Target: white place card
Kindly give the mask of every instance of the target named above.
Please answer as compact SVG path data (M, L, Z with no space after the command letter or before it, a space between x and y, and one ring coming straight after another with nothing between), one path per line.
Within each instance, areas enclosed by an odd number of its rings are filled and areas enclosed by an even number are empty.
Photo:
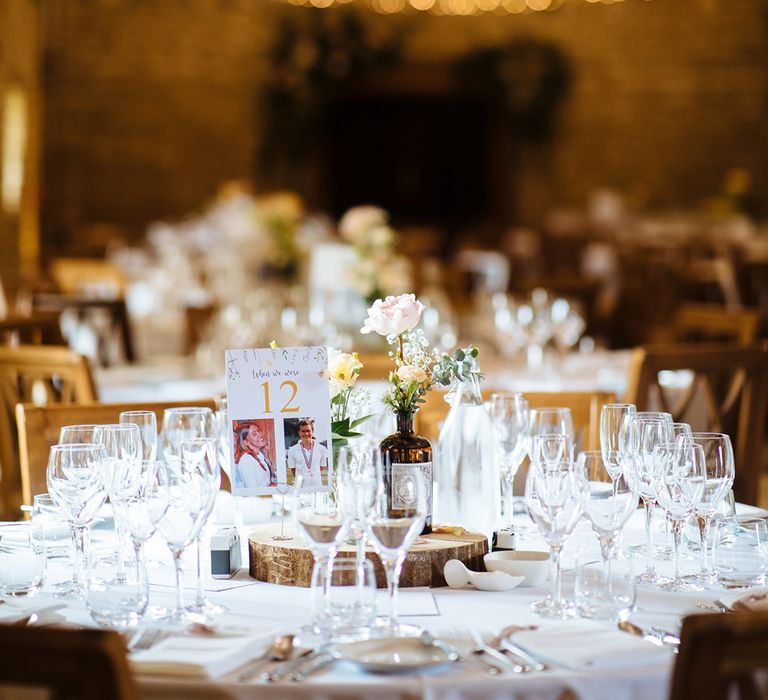
M298 474L302 474L308 487L314 490L328 489L328 475L333 468L329 383L323 372L327 369L327 350L323 346L226 350L226 369L228 410L230 425L230 448L232 491L234 495L286 494Z

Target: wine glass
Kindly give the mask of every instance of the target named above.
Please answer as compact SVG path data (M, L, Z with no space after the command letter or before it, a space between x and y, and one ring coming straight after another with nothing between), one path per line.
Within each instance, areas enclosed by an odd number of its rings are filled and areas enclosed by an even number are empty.
M216 421L212 409L205 407L177 407L164 410L161 440L163 459L170 465L178 464L181 460L182 444L186 441L202 438L214 438L216 434ZM196 533L196 572L198 597L202 592L202 528ZM218 443L217 445L217 461L218 459ZM218 478L220 484L220 473Z
M200 621L200 616L192 614L185 609L183 595L183 570L181 558L184 551L196 538L203 521L202 515L207 505L209 494L208 477L200 467L198 459L191 459L188 452L182 451L178 462L162 464L167 480L168 506L157 525L159 531L166 541L174 560L176 580L176 607L164 619L167 623L185 625L189 620Z
M367 536L366 526L374 507L378 486L377 475L381 474L381 453L377 446L372 444L355 451L349 446L342 447L339 452L337 467L337 495L343 519L347 521L354 532L356 547L356 560L358 564L365 560L365 547Z
M561 568L560 559L563 546L582 514L587 494L587 481L583 466L569 461L564 461L554 465L548 465L531 463L526 480L525 499L530 516L537 526L550 549L552 586L550 594L546 599L532 603L532 607L539 616L562 619L573 615L573 607L562 598L561 583Z
M124 411L119 414L119 424L133 424L137 425L140 431L143 455L141 459L145 462L150 462L155 460L157 453L158 436L157 427L157 418L154 411L136 410L132 411Z
M716 582L716 576L712 566L710 554L710 530L712 522L733 484L735 474L734 457L730 437L725 433L697 432L691 434L691 441L703 448L705 463L705 484L702 496L694 508L701 540L701 570L695 577L700 583L709 584Z
M679 569L679 553L682 528L702 496L706 475L704 453L702 446L682 440L673 443L657 444L654 449L655 458L660 466L660 478L657 496L659 504L665 511L671 524L674 538L674 580L662 583L661 588L666 590L682 592L703 590L699 585L682 580Z
M525 457L528 422L528 404L521 393L495 393L491 395L489 408L500 453L501 481L502 492L501 496L502 516L512 522L514 510L513 491L514 478Z
M638 505L638 495L631 490L626 477L620 473L616 476L612 476L610 462L605 461L603 451L587 451L579 454L577 462L585 473L588 485L584 507L584 511L591 524L592 528L600 543L602 557L610 578L610 561L615 555L616 544L623 527Z
M218 455L218 440L214 437L204 437L186 440L181 442L182 461L191 463L186 468L194 468L202 475L203 493L203 506L199 512L200 524L196 533L197 565L196 576L197 582L196 601L187 608L190 612L205 616L216 615L225 612L225 608L208 601L204 594L201 562L202 542L204 528L214 508L216 496L219 490L221 482L221 473Z
M59 439L59 444L100 444L103 425L99 424L81 424L77 425L62 426L60 430Z
M565 461L571 461L573 453L573 448L572 441L569 435L558 433L543 433L534 436L532 439L531 456L531 462L544 465L553 465Z
M347 524L343 518L335 491L335 472L329 469L328 476L330 489L320 489L312 477L299 473L295 479L293 489L294 506L293 511L294 524L299 535L304 538L313 555L315 569L329 568L339 546L346 536ZM312 632L323 635L323 614L313 620ZM327 583L329 575L319 577Z
M73 576L71 581L58 587L61 596L81 599L84 595L84 560L89 547L90 526L106 498L100 475L102 465L106 458L104 447L100 445L77 443L51 446L46 474L48 492L70 525L73 543Z
M601 409L600 426L600 444L603 455L604 464L608 469L613 480L621 471L621 458L626 448L626 443L630 422L636 413L636 405L627 403L604 404Z
M673 430L673 434L676 440L682 438L688 440L692 439L692 429L690 424L682 422L673 422L672 426Z
M121 495L114 505L122 520L133 544L137 572L146 567L144 544L157 532L158 524L169 507L169 486L166 471L157 461L147 461L142 463L142 469L134 489ZM150 607L146 611L154 618L160 617L168 612L163 608Z
M167 460L180 460L180 446L182 441L202 437L214 437L214 415L211 409L206 407L177 407L164 410L161 435L162 457Z
M128 493L132 489L141 470L142 442L139 427L134 424L113 424L100 426L99 440L105 450L105 458L101 471L103 487L108 496L113 507L115 536L115 560L116 566L115 577L116 581L124 581L126 575L122 552L122 545L125 535L125 527L119 515L114 509L114 505L124 493Z
M389 608L387 616L376 620L376 626L382 634L397 636L416 633L419 628L400 624L397 619L397 596L400 576L407 552L422 529L427 516L427 494L424 482L416 471L410 476L401 479L398 485L400 502L397 509L389 509L387 503L386 483L382 474L378 474L376 495L373 508L367 524L369 538L377 552L386 572L388 590Z
M668 420L661 415L636 417L631 420L628 433L624 458L624 472L632 489L643 502L646 515L646 543L643 548L647 556L646 571L638 576L638 582L653 583L661 583L662 579L656 573L654 564L653 527L653 507L656 502L660 477L660 466L654 453L654 446L671 442L673 438L671 416Z
M533 459L532 450L533 439L536 435L558 433L566 435L570 437L571 441L575 441L575 435L571 410L564 407L546 407L544 408L534 408L529 411L528 453L529 458Z

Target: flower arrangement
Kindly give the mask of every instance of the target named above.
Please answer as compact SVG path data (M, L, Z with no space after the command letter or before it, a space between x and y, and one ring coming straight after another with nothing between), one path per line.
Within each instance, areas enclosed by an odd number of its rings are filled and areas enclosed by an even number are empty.
M333 348L328 348L328 366L326 373L330 383L332 430L332 446L337 448L347 444L349 438L358 437L362 434L354 430L371 416L364 414L369 402L370 397L368 391L355 386L363 365L359 359L357 353L345 353Z
M425 395L437 385L448 386L455 382L466 380L476 373L474 360L478 357L478 350L475 346L455 350L452 356L429 347L429 342L421 329L416 329L425 306L412 294L403 294L376 300L370 308L361 333L366 334L373 332L386 337L388 343L396 348L388 353L394 361L396 367L389 374L388 381L389 385L383 399L384 403L397 412L416 412L424 401Z
M348 280L353 289L359 293L370 304L379 297L402 292L410 286L410 268L407 260L396 253L397 233L389 226L387 213L381 208L370 205L356 206L346 212L339 223L339 235L353 246L356 257L355 263L348 271Z

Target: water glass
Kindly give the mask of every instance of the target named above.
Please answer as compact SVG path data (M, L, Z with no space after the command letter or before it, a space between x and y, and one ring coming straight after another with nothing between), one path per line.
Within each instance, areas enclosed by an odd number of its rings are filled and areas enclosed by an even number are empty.
M713 541L714 566L718 583L727 589L744 589L765 584L768 571L768 522L764 519L752 517L737 516L730 518L723 518L715 521L715 531Z
M87 610L96 623L102 627L120 630L135 626L141 621L147 608L149 592L148 580L143 560L138 557L122 579L115 576L113 560L109 559L98 559L91 562L88 571L85 588L85 602Z
M311 587L312 607L315 621L322 627L328 638L336 642L351 641L369 636L371 626L376 616L376 594L377 588L374 568L372 562L367 559L357 562L352 558L336 559L326 566L314 567Z
M142 410L137 410L133 411L124 411L119 414L119 424L134 424L139 428L143 453L142 460L146 462L155 460L157 453L158 434L157 429L157 418L154 411Z
M589 619L612 620L620 621L627 619L635 604L636 588L632 558L611 561L609 567L599 554L580 553L576 562L574 590L577 611L580 616Z
M44 552L47 558L69 558L71 551L71 538L67 521L61 511L48 493L34 495L30 522L32 545L37 553Z
M23 523L5 525L0 527L0 598L11 597L32 596L39 592L45 580L46 568L46 558L44 552L33 546L32 530L28 524Z

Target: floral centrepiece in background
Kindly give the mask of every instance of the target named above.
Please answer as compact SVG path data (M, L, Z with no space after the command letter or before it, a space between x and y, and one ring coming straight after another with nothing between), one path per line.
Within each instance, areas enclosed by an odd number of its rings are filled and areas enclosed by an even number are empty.
M351 287L364 298L369 305L379 297L401 293L411 287L411 274L409 262L403 257L396 254L397 234L389 224L387 211L372 205L362 205L349 209L340 220L338 230L342 239L353 247L355 255L355 262L347 271L347 280Z

